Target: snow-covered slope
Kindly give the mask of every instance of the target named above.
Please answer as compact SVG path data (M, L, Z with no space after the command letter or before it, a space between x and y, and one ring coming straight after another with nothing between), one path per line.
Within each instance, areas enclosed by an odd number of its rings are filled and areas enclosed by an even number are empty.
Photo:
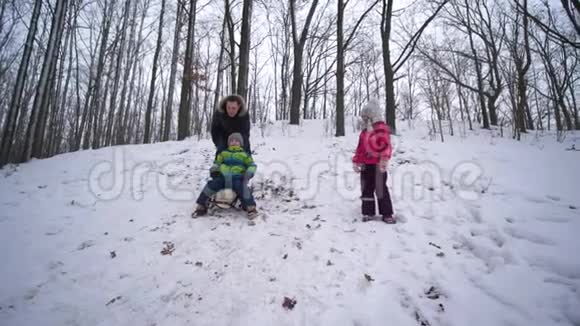
M242 211L217 211L208 218L190 219L194 200L205 183L214 149L208 140L116 147L63 155L0 170L0 325L436 325L580 325L580 168L580 151L564 151L574 140L571 135L564 144L530 135L521 143L480 132L466 137L446 137L445 143L428 140L426 129L404 130L394 138L395 148L389 183L399 224L393 226L378 222L360 223L358 176L351 171L350 158L357 141L356 133L337 139L325 135L323 122L308 120L302 127L268 126L261 137L259 128L254 129L253 145L259 173L253 181L259 209L263 214L256 226L248 226ZM294 309L282 308L284 297L297 300Z

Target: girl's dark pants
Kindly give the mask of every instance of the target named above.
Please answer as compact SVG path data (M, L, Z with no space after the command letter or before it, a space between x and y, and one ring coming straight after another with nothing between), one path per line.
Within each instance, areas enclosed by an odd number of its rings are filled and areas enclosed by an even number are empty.
M376 200L378 203L379 214L383 216L389 216L393 214L393 207L389 191L386 184L387 180L387 172L380 172L378 165L372 164L366 164L368 165L363 165L361 173L361 186L362 194L361 198L362 202L362 215L375 216L375 193L376 195Z

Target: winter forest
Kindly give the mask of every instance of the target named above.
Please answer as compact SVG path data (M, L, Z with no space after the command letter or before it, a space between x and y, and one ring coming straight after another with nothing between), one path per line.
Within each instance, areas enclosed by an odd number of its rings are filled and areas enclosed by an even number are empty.
M580 119L580 2L576 0L0 0L0 297L0 326L62 325L235 326L580 326Z
M208 1L186 0L80 0L32 1L2 0L0 7L0 114L0 165L53 156L60 153L114 145L148 143L183 139L190 136L205 137L213 110L221 96L237 92L247 100L252 122L260 126L281 119L295 125L306 119L332 119L328 134L344 136L345 117L356 116L365 102L374 97L384 100L386 118L392 129L396 131L396 121L420 119L431 121L433 133L452 134L462 129L499 128L503 136L519 139L521 134L536 130L556 130L560 138L566 131L578 129L579 68L580 4L572 0L428 0L403 2L391 0L284 1L242 0Z

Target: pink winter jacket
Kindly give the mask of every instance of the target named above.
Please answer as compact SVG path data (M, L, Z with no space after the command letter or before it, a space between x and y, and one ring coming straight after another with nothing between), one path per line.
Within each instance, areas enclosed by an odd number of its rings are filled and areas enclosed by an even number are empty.
M369 132L366 129L360 132L359 141L355 154L352 159L352 162L358 164L377 164L383 160L389 160L391 157L392 147L390 141L390 134L388 126L384 122L380 121L373 124L373 130Z

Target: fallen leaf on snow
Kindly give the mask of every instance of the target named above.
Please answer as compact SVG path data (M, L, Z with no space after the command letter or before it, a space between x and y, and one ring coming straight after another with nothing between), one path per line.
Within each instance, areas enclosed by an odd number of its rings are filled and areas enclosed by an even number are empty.
M80 251L88 248L93 246L95 243L91 239L80 244L77 249L78 250Z
M442 248L438 245L432 242L429 242L429 245L441 250Z
M434 300L438 299L440 296L440 294L437 288L433 286L432 285L426 293L425 291L425 296L426 294L427 298Z
M287 297L284 297L284 300L282 305L285 309L290 310L292 310L295 306L297 303L298 302L294 299L291 299Z
M174 251L175 250L173 242L165 241L162 243L166 246L162 249L161 254L164 255L172 255L172 254Z
M123 296L118 296L112 299L108 302L107 301L106 306L110 306L108 305L115 303L116 301L121 299L122 297Z

